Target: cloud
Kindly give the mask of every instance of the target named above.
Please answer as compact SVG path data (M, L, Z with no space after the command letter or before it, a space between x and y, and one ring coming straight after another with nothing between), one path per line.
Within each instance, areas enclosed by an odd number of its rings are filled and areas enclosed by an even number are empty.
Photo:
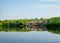
M60 3L60 0L39 0L42 1L47 2L51 2Z

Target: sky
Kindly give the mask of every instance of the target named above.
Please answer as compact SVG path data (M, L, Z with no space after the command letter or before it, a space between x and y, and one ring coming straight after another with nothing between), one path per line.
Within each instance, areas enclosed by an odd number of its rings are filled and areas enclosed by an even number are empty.
M23 19L28 18L26 19L31 18L46 18L53 17L60 16L60 0L0 0L0 20L9 19Z

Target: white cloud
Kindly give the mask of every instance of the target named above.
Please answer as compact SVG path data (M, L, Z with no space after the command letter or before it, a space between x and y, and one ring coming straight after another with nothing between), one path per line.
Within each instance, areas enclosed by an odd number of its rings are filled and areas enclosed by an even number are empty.
M52 2L60 3L60 0L39 0L41 1Z

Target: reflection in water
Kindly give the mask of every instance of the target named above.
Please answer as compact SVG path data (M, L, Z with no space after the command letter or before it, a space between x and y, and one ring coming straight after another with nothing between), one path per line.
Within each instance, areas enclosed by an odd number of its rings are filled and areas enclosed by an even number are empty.
M2 27L1 26L0 31L7 31L5 32L0 32L0 43L60 43L60 34L59 36L60 32L60 28L51 28L53 27L47 28L43 26L41 28L40 26L36 26L34 27L30 27L20 28L16 28L18 27L12 28ZM52 33L56 33L57 34L52 34ZM11 33L11 31L12 31L12 32ZM31 32L30 33L30 31L31 31Z
M36 27L25 27L29 30L32 30L35 31L33 30L38 31L46 31L46 28L44 27L34 26Z
M52 33L60 34L60 27L51 27L47 28L48 31Z
M13 31L18 32L23 32L36 31L47 31L53 33L60 34L60 28L56 27L55 28L51 27L47 28L43 26L43 27L36 26L34 27L30 27L20 28L14 27L16 28L8 28L2 27L1 26L0 31L4 31L9 32L7 31L12 31L15 32Z

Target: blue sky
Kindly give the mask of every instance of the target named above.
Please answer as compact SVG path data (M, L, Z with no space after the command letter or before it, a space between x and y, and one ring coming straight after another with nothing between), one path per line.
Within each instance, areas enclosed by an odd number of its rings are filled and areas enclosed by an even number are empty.
M0 19L15 19L28 18L42 18L40 17L46 18L53 17L60 16L60 0L0 0Z

